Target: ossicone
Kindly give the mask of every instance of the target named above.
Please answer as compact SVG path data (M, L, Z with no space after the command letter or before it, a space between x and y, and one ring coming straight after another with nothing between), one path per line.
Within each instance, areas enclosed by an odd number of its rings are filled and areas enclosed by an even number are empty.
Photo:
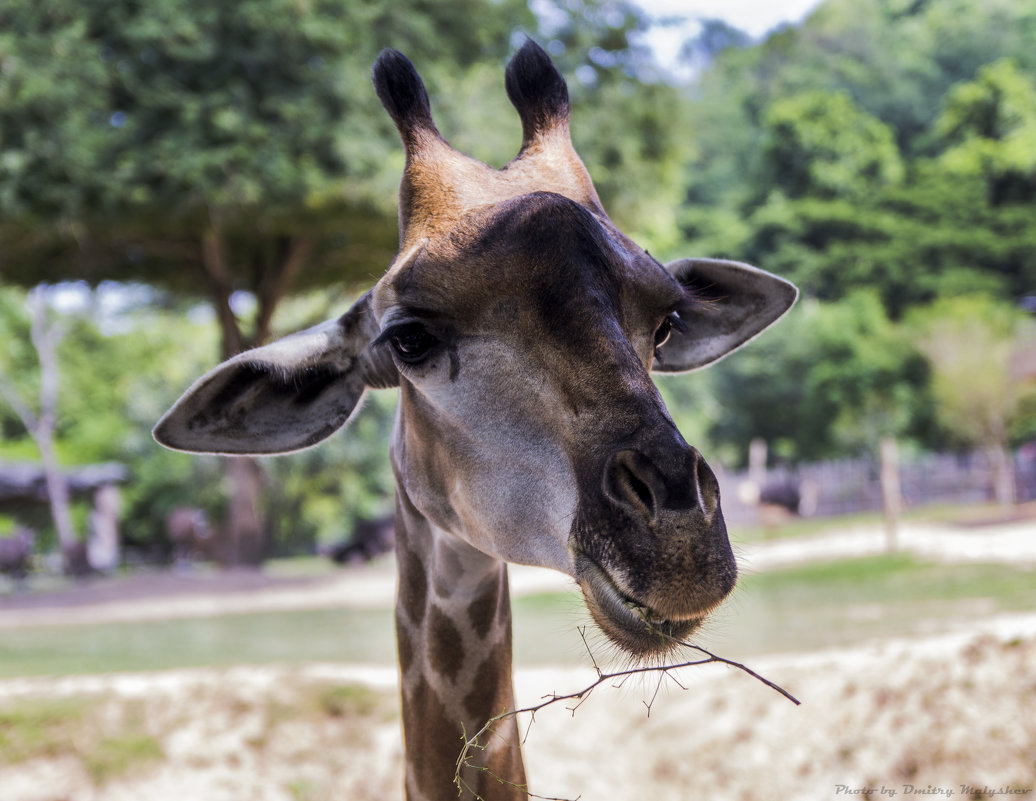
M561 126L567 130L570 112L567 85L547 53L532 39L528 39L507 65L505 83L508 96L518 112L523 126L523 146L527 145L538 137Z
M415 135L423 131L439 136L431 112L429 98L424 85L415 67L405 55L395 49L385 49L380 54L373 67L372 78L377 95L392 118L405 143L409 143Z

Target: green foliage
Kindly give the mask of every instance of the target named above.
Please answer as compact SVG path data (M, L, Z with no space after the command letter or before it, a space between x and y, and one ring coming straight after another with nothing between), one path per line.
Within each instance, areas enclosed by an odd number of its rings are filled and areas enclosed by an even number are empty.
M209 367L218 348L211 325L174 319L192 308L174 298L208 296L215 303L225 354L315 319L272 319L284 293L341 281L371 281L388 265L395 247L395 197L403 158L397 134L370 86L369 69L381 47L397 47L415 60L429 88L439 125L458 147L498 166L515 156L522 128L503 91L502 66L520 31L536 31L539 23L523 0L463 0L454 3L251 0L230 5L183 0L144 5L126 0L12 0L0 14L0 236L5 280L31 285L45 279L138 280L179 294L150 296L171 312L141 310L119 317L120 332L108 330L90 313L70 318L61 356L64 388L57 443L65 464L114 459L131 464L133 477L124 494L124 534L132 544L162 543L165 517L175 506L201 506L217 526L223 523L224 486L218 460L168 453L155 448L147 432L176 394ZM606 1L543 5L543 40L569 76L578 142L616 219L657 248L673 247L687 132L678 89L651 80L649 59L630 43L643 18L625 3ZM265 498L273 547L286 552L345 537L356 519L385 514L392 481L385 446L394 406L375 397L346 434L311 452L268 462ZM35 374L23 322L9 314L11 349L2 356L30 392ZM0 409L5 454L32 454L10 412ZM252 308L230 303L233 290L246 290ZM325 306L326 317L343 311L345 297ZM295 251L305 253L302 269L286 267Z
M0 9L0 207L0 218L70 219L95 205L102 180L97 152L104 139L106 69L90 40L89 27L73 3L33 2L12 2Z
M457 147L499 167L514 156L521 129L503 91L501 67L522 31L531 31L551 52L570 81L575 141L608 210L622 229L663 258L696 255L737 257L790 277L805 293L800 308L758 342L704 374L659 382L674 417L690 441L739 464L752 437L765 436L781 459L815 459L866 450L888 433L928 448L961 443L962 435L934 410L943 395L936 363L915 348L921 320L957 319L953 298L981 293L1004 314L1036 289L1036 8L1015 0L828 0L800 27L782 29L754 46L737 32L713 23L686 52L698 64L713 60L692 88L663 82L636 37L647 25L642 14L618 0L541 2L536 19L522 0L463 0L451 3L249 0L243 3L12 0L0 8L0 266L8 284L67 278L141 280L158 289L102 289L79 311L65 315L58 448L64 465L115 459L131 465L133 478L124 490L124 532L135 544L162 542L165 515L178 505L200 506L220 525L225 493L219 460L171 453L153 446L149 429L178 393L212 365L220 337L211 314L183 299L246 290L252 308L234 304L236 316L261 334L298 329L346 309L347 291L297 293L343 280L371 282L395 251L395 194L403 159L398 137L369 85L369 66L384 45L408 52L427 81L439 127ZM384 447L395 409L388 393L375 393L351 427L319 449L264 463L268 481L264 497L273 547L287 553L345 537L356 519L388 513L392 477ZM22 292L0 290L0 368L29 399L39 391ZM0 456L30 458L34 450L12 410L0 403ZM230 279L214 289L201 270L205 232L220 229ZM305 265L289 282L295 299L277 306L274 288L288 254L302 241L310 243ZM1016 441L1033 435L1036 401L1022 393L1008 427ZM102 298L139 293L139 300L114 314L104 311Z
M1036 347L1036 337L1022 314L1015 309L980 295L943 299L929 307L917 309L909 319L920 349L926 356L932 368L932 390L939 420L957 443L972 447L989 447L1007 444L1014 425L1026 403L1036 392L1036 379L1019 375L1012 368L1012 358L1023 346Z
M122 489L121 530L125 542L160 555L168 548L165 518L179 506L201 507L215 526L224 523L225 494L220 459L176 453L156 446L149 432L156 421L194 379L210 368L216 340L214 325L197 307L159 308L155 302L161 298L148 290L108 286L92 291L82 286L64 286L50 292L78 310L58 315L64 334L59 347L60 397L56 444L64 467L115 460L130 466L131 479ZM395 409L392 393L373 393L347 432L334 438L323 447L287 457L265 460L267 488L264 493L271 548L278 552L311 552L316 544L346 539L357 519L378 517L390 512L393 479L386 449ZM29 403L38 389L38 364L28 336L24 291L0 289L0 328L9 346L0 353L0 372L13 379ZM0 424L5 432L0 459L36 461L39 455L21 423L6 404L0 403ZM303 296L285 309L300 328L310 316L327 317L326 300ZM78 531L87 531L87 505L77 504ZM133 300L129 307L105 312L107 305Z
M6 289L0 284L0 341L4 342L4 348L0 350L0 374L10 387L34 414L38 413L39 381L39 363L31 340L25 293ZM12 442L16 440L26 441L31 451L35 448L28 436L22 421L9 404L0 399L0 453L7 453Z
M123 489L123 531L128 543L140 544L162 539L164 516L176 505L194 505L216 509L220 498L218 472L214 459L196 459L157 448L150 435L152 425L182 389L210 363L216 337L211 325L193 323L177 310L176 314L141 304L154 298L146 291L135 306L118 313L100 311L107 300L133 294L128 288L107 287L92 293L84 287L63 286L49 292L53 303L58 295L76 303L78 310L58 314L58 324L64 332L57 352L60 393L56 434L58 451L63 467L115 460L130 465L132 479ZM38 390L39 367L29 339L25 292L7 288L0 291L0 332L7 332L5 350L0 352L0 372L13 382L30 407ZM39 455L23 427L6 404L0 403L0 420L5 434L0 457L17 461L36 461ZM84 532L86 507L75 508Z
M1036 140L1036 10L1029 4L1010 1L945 0L931 3L901 3L888 0L827 0L801 27L782 29L754 47L723 48L699 82L692 103L697 156L689 163L687 205L677 220L694 251L743 259L791 278L818 306L799 312L755 346L720 366L715 386L727 409L710 433L740 459L751 435L767 436L785 458L819 458L861 449L881 434L895 434L931 448L962 441L935 420L935 366L909 344L917 329L899 323L915 308L956 297L980 294L995 298L1008 310L1036 288L1036 179L1032 142ZM1018 412L1014 437L1032 436L1031 416Z
M850 197L858 198L883 185L897 183L903 177L903 169L893 135L888 126L856 106L847 92L841 90L804 92L775 100L763 113L762 124L768 139L763 158L775 187L791 197L811 196L822 198Z
M267 473L266 511L273 550L277 553L312 552L316 544L330 544L350 538L355 523L362 519L373 519L391 513L394 481L387 448L395 412L396 398L392 392L372 392L346 430L333 436L319 447L288 456L264 460L263 465Z
M683 189L681 168L691 152L690 123L686 110L672 87L658 84L638 85L633 79L620 83L603 85L594 94L589 106L574 112L573 139L592 176L605 208L624 231L652 252L676 256L680 239L676 221Z
M635 36L648 26L643 12L624 0L560 0L540 5L541 29L545 44L568 81L572 105L572 138L590 173L607 212L624 231L652 251L664 256L677 255L678 234L676 215L683 190L683 167L693 151L692 122L687 114L688 106L677 88L662 81L647 52Z
M991 205L1036 200L1036 116L1036 85L1031 76L1023 73L1014 59L1001 59L980 69L975 80L955 85L947 95L942 113L935 123L935 134L951 145L941 154L940 163L950 174L983 177L988 184Z
M768 335L714 369L716 392L724 401L726 412L710 432L730 464L744 464L750 440L758 435L767 439L776 458L794 461L820 459L832 453L866 453L882 436L915 434L926 425L925 366L910 343L888 317L876 293L858 292L836 302L805 301Z
M512 29L531 26L533 16L518 0L473 0L444 4L353 3L346 0L255 0L227 5L188 0L143 4L127 1L14 0L0 9L0 59L6 80L0 83L0 200L6 275L28 284L41 280L131 278L198 293L206 290L197 266L202 234L215 227L226 240L230 277L235 287L266 290L293 237L311 237L307 270L294 278L296 288L380 272L391 258L395 239L394 197L399 175L397 136L370 87L369 68L381 47L396 46L427 66L432 79L505 54Z

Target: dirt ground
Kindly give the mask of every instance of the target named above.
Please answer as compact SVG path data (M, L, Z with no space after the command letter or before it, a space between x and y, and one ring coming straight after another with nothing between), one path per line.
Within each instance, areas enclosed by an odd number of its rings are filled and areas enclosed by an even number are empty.
M532 792L550 798L619 801L710 799L718 801L809 801L859 797L1034 798L1036 781L1036 612L988 619L940 637L884 641L857 648L754 659L749 666L801 699L798 707L750 676L727 666L690 667L670 678L653 675L598 689L574 714L558 705L539 712L531 725L525 747ZM0 801L390 801L401 798L401 750L395 669L313 664L298 668L272 666L0 681ZM136 615L205 614L206 604L239 604L254 611L258 597L275 606L348 605L353 592L333 583L247 581L232 592L182 592L171 586L157 599L135 598ZM1036 559L1032 522L978 532L969 530L904 532L902 545L943 559ZM753 568L845 555L845 549L871 548L879 531L799 541L792 557L783 543L745 548ZM95 603L69 598L64 608L38 603L0 613L0 636L16 636L17 620L45 625L49 616L107 620L127 606L114 596ZM515 680L520 705L534 704L547 693L580 690L596 678L589 669L520 670ZM392 597L391 568L381 565L363 574L362 604ZM517 593L547 589L555 579L517 571Z
M643 677L620 688L602 684L574 714L559 705L540 712L530 727L525 749L533 792L552 798L675 801L691 798L755 801L920 795L962 798L1032 797L1036 751L1036 615L987 622L982 631L840 651L754 661L751 667L796 695L803 703L798 707L753 678L726 666L686 667L653 698L658 679ZM0 709L14 710L34 700L55 704L71 698L87 705L72 724L65 721L42 756L0 768L0 797L6 801L385 801L401 798L401 750L394 670L315 664L301 669L258 667L3 682ZM594 679L589 671L537 669L517 674L519 704L534 704L544 693L577 691ZM151 755L104 771L104 744L125 742L128 731L154 744Z

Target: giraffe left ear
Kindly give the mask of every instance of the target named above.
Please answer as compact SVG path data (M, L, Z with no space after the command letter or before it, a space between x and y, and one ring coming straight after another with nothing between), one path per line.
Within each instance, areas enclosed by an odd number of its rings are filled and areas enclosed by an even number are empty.
M653 369L657 372L687 372L712 364L742 346L782 317L795 303L799 290L790 282L757 268L738 262L714 259L681 259L665 265L684 288L686 300L678 311L683 325L674 327L668 341L658 349Z
M385 388L398 384L398 374L389 357L380 357L367 347L378 333L369 310L369 292L341 317L238 355L201 377L160 420L152 433L158 443L176 450L234 455L284 453L307 448L327 438L347 422L367 388Z

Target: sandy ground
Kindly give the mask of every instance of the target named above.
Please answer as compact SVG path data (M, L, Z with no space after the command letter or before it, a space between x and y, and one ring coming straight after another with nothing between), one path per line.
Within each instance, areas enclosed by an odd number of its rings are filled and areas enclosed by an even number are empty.
M539 712L529 726L525 750L533 793L550 798L619 801L703 799L761 801L891 797L1034 798L1036 781L1036 612L991 618L939 637L884 641L852 649L753 659L749 666L801 699L799 707L748 675L727 666L688 667L672 677L641 676L618 687L602 684L574 714L559 704ZM4 709L70 698L92 699L89 713L28 762L0 757L0 801L395 801L401 798L401 749L394 669L311 664L300 668L272 666L0 681L0 747L4 747ZM241 588L237 593L133 603L134 618L245 609L387 603L393 594L392 569L377 565L346 580L300 585ZM1031 522L964 531L909 525L900 534L900 546L933 558L1036 563L1036 527ZM818 538L740 546L740 557L751 570L881 551L883 532L861 529ZM589 669L545 668L518 672L516 686L520 705L532 705L547 693L580 690L596 678ZM107 775L98 774L97 746L120 737L127 727L154 743L160 756ZM115 601L63 610L38 606L0 614L0 626L24 625L26 615L41 625L60 612L65 623L72 611L98 619L124 619ZM517 570L512 581L517 594L571 585L545 572ZM345 708L327 702L328 688L365 687Z
M864 648L757 660L750 666L796 695L803 703L798 707L751 677L727 666L688 667L658 687L658 677L642 677L619 688L602 684L574 714L560 705L541 711L528 729L525 751L533 792L552 798L675 801L691 798L758 801L918 795L963 798L1033 797L1036 744L1036 614L989 621L970 633L911 641L892 641ZM401 759L394 670L315 664L301 669L257 667L7 682L0 689L0 708L35 698L92 697L103 700L89 737L102 737L109 722L133 717L161 743L162 758L98 786L88 774L89 759L71 747L0 770L0 797L6 801L317 801L394 801L401 798ZM516 681L520 704L534 704L546 693L580 690L595 678L586 670L538 669L518 673ZM375 700L368 708L336 716L305 714L317 686L364 685Z

